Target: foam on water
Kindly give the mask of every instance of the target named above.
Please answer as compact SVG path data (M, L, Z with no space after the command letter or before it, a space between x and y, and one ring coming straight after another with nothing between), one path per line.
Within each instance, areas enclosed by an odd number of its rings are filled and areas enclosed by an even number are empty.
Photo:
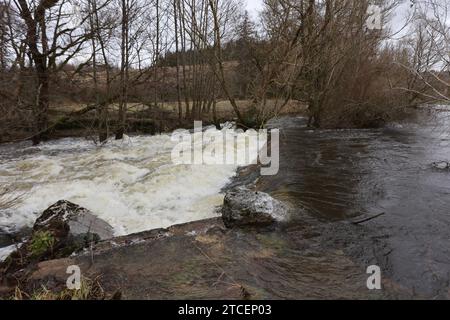
M12 230L27 226L32 226L38 215L49 206L61 199L69 200L86 208L112 225L117 236L217 216L216 207L222 204L223 196L220 191L236 173L237 165L174 165L171 160L171 152L176 142L171 141L170 135L128 137L122 142L110 141L105 146L99 147L83 139L63 139L43 144L39 148L22 145L18 148L0 149L4 153L0 158L0 183L15 188L17 193L27 192L15 209L0 211L0 228ZM256 150L251 150L251 155L256 156ZM206 147L198 145L194 148Z
M13 252L17 249L17 246L15 245L11 245L6 247L0 248L0 262L2 262Z

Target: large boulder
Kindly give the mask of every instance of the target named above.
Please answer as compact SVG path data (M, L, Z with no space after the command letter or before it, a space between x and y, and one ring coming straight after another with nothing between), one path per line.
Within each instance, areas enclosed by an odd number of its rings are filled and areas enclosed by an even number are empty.
M47 208L36 221L33 228L33 233L43 230L46 231L52 231L55 237L59 238L63 237L80 238L90 235L95 238L101 240L112 238L114 236L112 227L106 222L93 215L90 211L66 200L62 200Z
M242 187L236 187L227 192L224 201L222 209L222 218L226 227L231 228L237 226L266 226L286 219L288 210L284 204L268 195L267 193L249 190L248 188Z
M31 234L21 245L19 249L11 254L0 267L0 268L14 271L34 263L51 259L68 257L73 253L88 247L91 243L114 237L113 229L109 224L95 216L86 209L68 201L62 200L47 208L36 221L33 227Z

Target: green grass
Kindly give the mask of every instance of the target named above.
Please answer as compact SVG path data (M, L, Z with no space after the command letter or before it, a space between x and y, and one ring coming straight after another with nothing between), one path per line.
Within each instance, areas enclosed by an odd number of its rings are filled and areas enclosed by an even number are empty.
M50 250L53 250L53 247L55 243L55 239L51 232L47 231L39 231L34 234L30 243L29 248L30 252L33 257L36 257L40 256Z

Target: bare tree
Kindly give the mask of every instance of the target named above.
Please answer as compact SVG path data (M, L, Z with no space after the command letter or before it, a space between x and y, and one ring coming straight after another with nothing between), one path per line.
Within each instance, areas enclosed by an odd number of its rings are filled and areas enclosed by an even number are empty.
M394 86L394 88L406 91L416 98L420 98L422 102L437 102L450 103L450 27L449 16L450 5L447 1L425 0L425 1L415 1L414 23L411 27L411 35L405 42L404 46L411 58L404 61L397 61L395 62L410 73L410 81L404 86Z
M17 0L15 4L26 27L26 34L25 41L36 76L36 88L35 103L33 111L34 119L34 129L33 142L37 145L46 135L48 127L48 113L50 98L50 79L51 73L62 69L74 56L82 51L84 43L90 37L77 25L71 25L69 16L65 11L68 6L68 2L64 0L42 0L37 3L25 0ZM80 17L80 25L86 21L87 17Z

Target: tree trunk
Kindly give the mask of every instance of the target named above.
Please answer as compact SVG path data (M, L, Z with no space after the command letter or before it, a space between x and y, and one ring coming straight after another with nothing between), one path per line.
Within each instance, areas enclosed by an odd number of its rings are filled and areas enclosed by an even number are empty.
M49 98L49 79L48 70L45 64L45 57L40 57L40 59L36 59L37 80L38 80L36 100L35 106L33 112L34 116L35 130L36 134L33 138L32 141L34 145L38 144L47 137L48 120Z
M118 126L115 137L117 141L118 140L122 139L125 132L125 120L127 104L128 86L128 36L129 28L128 24L129 12L128 0L122 0L122 32L121 55L121 68L120 72L121 92L121 96L119 105L118 120Z
M178 17L177 10L178 12L177 2L178 0L173 0L174 14L175 39L176 57L176 78L177 76L176 85L177 91L178 113L178 119L181 125L183 115L181 98L180 77L180 65L179 50L178 29Z

